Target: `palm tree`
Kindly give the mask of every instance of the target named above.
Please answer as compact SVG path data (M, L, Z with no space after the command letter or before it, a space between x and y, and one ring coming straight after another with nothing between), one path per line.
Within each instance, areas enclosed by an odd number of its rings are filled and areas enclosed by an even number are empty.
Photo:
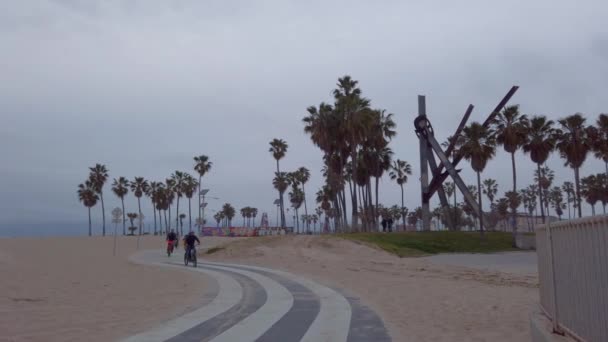
M307 209L306 196L304 187L307 182L309 181L310 177L310 171L305 167L300 167L296 172L296 176L298 181L302 186L302 191L305 210L305 215L308 216ZM307 232L309 229L309 224L307 221Z
M99 195L102 207L102 223L103 221L102 230L102 235L105 236L106 229L105 218L105 209L103 195L103 187L108 178L108 171L105 165L97 164L93 167L89 167L90 173L89 178L94 186L95 190Z
M124 197L128 194L129 188L129 181L124 177L120 177L113 180L112 189L115 195L121 199L122 206L123 226L123 235L126 235L126 229L125 222L126 224L124 201Z
M189 231L192 231L192 227L191 206L191 200L196 191L199 186L199 183L194 177L187 173L185 173L185 177L182 190L184 194L188 199L188 207L189 227ZM202 223L201 226L202 229Z
M481 187L481 173L485 168L489 160L493 158L496 152L496 140L494 132L489 128L485 127L479 123L474 122L463 129L462 134L458 140L459 152L464 158L470 162L473 169L477 174L477 189L478 197L480 230L483 237L484 232Z
M178 223L179 215L179 200L183 195L184 186L186 181L186 174L180 171L176 171L172 174L171 178L174 182L173 190L176 196L176 225L179 229L179 221ZM183 235L183 226L180 231L180 235Z
M548 120L545 116L533 116L526 125L527 138L523 146L524 153L529 153L532 161L537 164L537 169L540 174L541 172L541 165L545 163L551 153L555 148L556 144L555 137L555 130L553 127L554 122L552 120ZM540 184L538 184L538 192L540 203L541 215L543 223L545 222L545 216L542 203L544 203L543 199L542 188Z
M596 126L593 131L593 148L595 157L604 161L605 165L605 172L608 177L608 114L600 114L596 122Z
M236 211L232 205L228 203L225 203L222 208L222 212L225 217L227 220L227 224L229 227L231 226L231 222L234 217L236 213Z
M203 220L202 217L201 196L202 177L206 175L211 169L213 164L210 160L209 162L209 157L205 155L201 155L194 158L195 163L194 170L199 174L198 187L198 192L199 196L198 197L199 201L198 202L199 220L202 224Z
M283 158L286 154L288 148L288 144L284 140L275 138L270 142L270 146L269 151L272 155L276 162L277 169L276 173L280 173L279 160ZM285 221L284 204L283 195L279 190L279 194L281 217L281 228L285 228Z
M526 136L527 116L519 113L519 105L506 106L496 117L495 125L496 137L497 143L503 147L505 151L511 155L513 183L512 191L517 193L517 183L515 157L516 151L526 142ZM514 223L516 212L512 212L513 217L512 219Z
M165 215L166 215L168 211L168 220L169 230L170 228L172 223L171 216L171 205L172 205L175 198L175 186L176 188L175 180L171 178L167 178L165 181L165 202L166 200L165 207ZM179 227L176 227L177 233L179 233Z
M563 214L563 209L565 209L565 205L563 202L563 196L561 188L558 186L554 186L548 193L548 198L557 215L560 221Z
M558 121L563 128L557 133L557 148L560 152L560 156L567 161L565 165L574 169L575 179L576 199L578 207L578 212L579 218L582 217L581 197L580 188L580 168L586 159L587 155L591 149L591 142L589 138L590 128L585 126L585 119L580 112L562 119Z
M96 205L97 201L99 198L97 188L90 179L78 185L78 192L79 200L88 208L89 228L88 235L92 237L91 208Z
M548 196L550 188L554 179L554 173L551 169L545 166L534 172L534 181L540 185L543 196L543 202L540 204L543 205L546 210L547 216L549 212L549 204L550 202Z
M494 199L498 191L498 186L495 179L494 179L488 178L490 179L485 179L483 182L482 190L484 195L485 194L488 198L490 203L491 208L494 204Z
M258 209L256 208L251 208L251 213L253 220L253 226L255 229L255 219L258 213Z
M214 213L214 219L216 220L218 228L219 228L220 222L222 221L223 217L223 213L220 211L218 211L218 213L217 211L215 215Z
M600 191L601 193L601 185L596 175L590 175L581 179L581 194L585 199L586 202L591 206L592 210L592 215L594 216L596 215L595 208L596 203L600 200L601 196Z
M130 183L131 190L138 201L138 217L142 216L140 200L143 195L148 191L149 183L142 177L135 177L133 182ZM141 235L142 233L142 222L140 219L139 224L139 229L138 234Z
M135 227L134 226L134 222L133 222L138 216L138 214L136 213L128 213L127 216L128 217L130 221L130 225L129 230L131 231L130 235L134 235L134 230L137 228Z
M562 186L562 190L566 195L566 199L568 210L568 219L572 218L571 214L570 205L574 200L575 196L574 186L572 182L566 181L565 181Z
M412 175L412 169L410 164L406 161L401 160L397 159L392 166L391 170L389 175L392 180L395 180L401 189L401 207L403 208L405 207L404 202L404 190L403 186L407 181L409 175ZM406 219L405 215L401 215L404 226L406 225Z
M245 220L248 214L249 207L244 207L240 209L240 212L242 216L243 220L243 227L246 227Z
M282 203L281 198L282 200L283 196L289 185L288 173L284 172L276 172L273 181L273 185L280 195L279 199L279 203L281 211L281 228L285 228L285 217L281 203Z
M157 235L157 228L156 211L156 207L158 196L158 191L162 184L163 183L153 181L149 183L149 187L146 190L146 195L151 199L154 217L154 235ZM162 225L160 230L162 234ZM159 215L159 219L160 221L160 217Z
M302 204L304 199L304 196L302 190L295 186L294 186L292 190L289 194L290 201L295 211L296 222L296 230L298 233L300 232L299 228L298 211Z

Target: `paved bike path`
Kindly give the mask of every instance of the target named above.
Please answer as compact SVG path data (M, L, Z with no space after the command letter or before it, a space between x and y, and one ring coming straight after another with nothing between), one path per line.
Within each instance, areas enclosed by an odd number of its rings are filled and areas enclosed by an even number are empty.
M327 342L391 341L383 323L377 314L361 303L358 299L312 281L286 272L253 266L199 261L198 268L188 266L187 271L204 273L214 278L218 285L211 302L197 310L162 324L155 328L130 337L124 340L129 342L152 341L212 341L216 342L229 341L262 341L266 342L295 341L329 341ZM164 257L157 251L145 251L131 258L134 262L161 266L186 268L176 259Z

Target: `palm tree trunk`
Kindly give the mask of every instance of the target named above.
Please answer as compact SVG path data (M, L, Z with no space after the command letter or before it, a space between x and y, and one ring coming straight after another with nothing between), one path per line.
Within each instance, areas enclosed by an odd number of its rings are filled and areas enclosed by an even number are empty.
M167 210L164 210L164 215L165 225L165 229L167 233L169 232L170 228L168 224L167 215Z
M121 197L122 207L123 225L123 235L126 235L126 224L125 226L126 220L125 215L126 215L125 211L124 202L124 197L125 196Z
M189 208L188 212L189 216L189 230L191 233L192 229L191 212L191 199L192 198L188 197L188 202Z
M477 172L478 193L479 211L479 216L480 232L482 237L484 236L484 232L483 215L484 215L482 207L482 200L481 187L481 183L480 172Z
M581 203L580 186L580 172L579 168L575 168L574 170L575 176L575 192L576 190L575 196L575 200L577 204L578 213L578 217L581 218L582 216L582 207Z
M102 236L105 236L106 232L105 215L105 209L103 196L103 192L101 191L99 192L100 196L101 203L102 209Z
M139 230L138 234L141 235L142 233L142 226L143 220L141 218L141 212L140 197L138 197L138 205L139 217L138 215L139 223Z
M375 180L375 206L374 221L373 219L374 225L374 231L377 231L378 229L378 216L377 214L379 202L379 177L376 177Z
M167 211L168 211L168 215L169 229L171 226L171 205L169 205ZM179 233L179 231L176 232ZM177 227L176 228L177 230Z
M304 199L305 213L306 217L308 217L306 196L304 187L304 183L302 183L302 190ZM310 226L307 220L306 222L306 226L307 232L310 231Z
M543 174L541 168L541 164L537 162L538 178L538 187L539 203L541 214L542 222L544 225L545 221L544 204L542 187L541 186L541 179L543 178Z
M154 201L152 201L153 212L154 218L154 235L157 235L157 228L156 211Z
M176 208L176 228L178 229L180 228L179 221L179 196L175 196L177 197ZM183 226L180 231L180 235L183 235Z
M570 213L570 194L569 191L566 195L568 196L568 220L571 220L572 219L572 215Z
M404 209L404 193L403 184L400 184L401 190L401 205L402 203L401 210L401 214L404 227L405 228L406 223L406 219Z
M198 194L198 208L199 216L198 214L199 220L199 221L201 224L201 229L204 225L203 224L202 217L201 198L201 193L200 195L201 189L201 185L202 177L199 173L199 178L198 191L197 196Z
M91 213L91 207L88 207L88 212L89 228L88 235L91 236L92 236L92 230Z
M595 203L593 203L592 205L591 203L592 212L592 216L595 216L596 215L595 210Z
M281 228L285 228L285 220L284 205L283 194L280 190L279 193L280 208L281 224ZM277 173L281 172L280 171L279 163L279 159L276 159Z

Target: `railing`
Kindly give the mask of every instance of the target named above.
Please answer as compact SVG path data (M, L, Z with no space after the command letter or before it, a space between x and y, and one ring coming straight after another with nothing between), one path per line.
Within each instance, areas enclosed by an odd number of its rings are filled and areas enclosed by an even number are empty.
M573 220L556 222L536 227L536 233L540 290L540 303L544 312L552 320L554 332L565 333L581 341L596 342L608 342L608 215Z

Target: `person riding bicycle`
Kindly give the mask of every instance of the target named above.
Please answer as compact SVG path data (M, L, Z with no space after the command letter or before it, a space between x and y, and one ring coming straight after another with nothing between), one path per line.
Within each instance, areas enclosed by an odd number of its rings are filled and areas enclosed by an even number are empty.
M195 242L199 243L200 245L200 241L193 231L190 231L189 234L184 237L184 246L186 250L186 255L190 255L188 253L195 248Z
M167 235L166 240L167 242L171 242L175 248L177 245L178 240L177 235L174 230L171 230Z

